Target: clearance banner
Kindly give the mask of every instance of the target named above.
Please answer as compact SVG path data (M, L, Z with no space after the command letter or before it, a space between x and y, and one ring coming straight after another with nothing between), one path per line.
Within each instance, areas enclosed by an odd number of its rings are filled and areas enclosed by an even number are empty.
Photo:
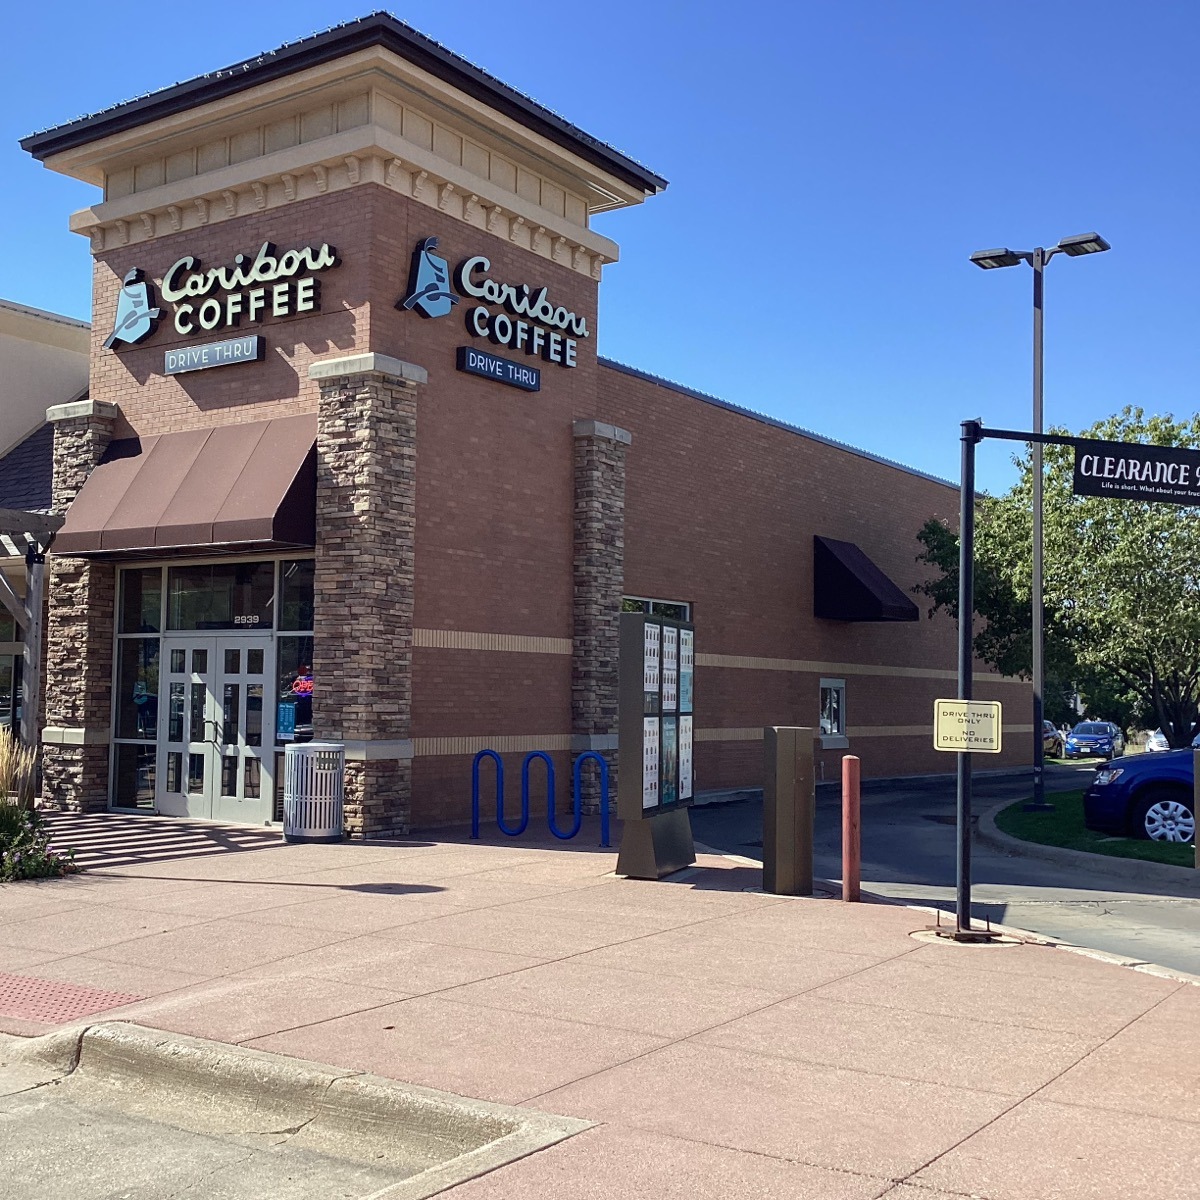
M1129 443L1083 440L1075 444L1074 484L1073 491L1077 495L1171 503L1188 506L1200 506L1200 450Z

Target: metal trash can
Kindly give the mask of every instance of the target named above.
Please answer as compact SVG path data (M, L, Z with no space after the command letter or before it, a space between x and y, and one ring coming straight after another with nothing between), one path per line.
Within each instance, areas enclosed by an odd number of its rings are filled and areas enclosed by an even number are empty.
M289 743L285 748L284 777L283 835L286 842L336 842L343 838L345 748L341 744L321 742Z

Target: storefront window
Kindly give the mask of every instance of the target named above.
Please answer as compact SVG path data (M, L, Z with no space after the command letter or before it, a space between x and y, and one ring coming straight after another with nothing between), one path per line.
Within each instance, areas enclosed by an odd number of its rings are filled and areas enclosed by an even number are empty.
M621 612L643 612L647 614L684 622L690 620L690 604L686 602L658 600L634 597L626 597L622 599Z
M137 570L125 570L121 572L119 632L125 634L148 633L159 633L161 625L162 574L161 567Z
M278 628L282 630L313 630L314 591L314 576L315 564L313 560L281 561L280 568L280 603Z
M0 729L15 729L19 721L19 672L18 665L20 661L13 656L4 655L0 657Z
M845 681L841 679L829 679L821 678L820 683L820 729L823 736L844 737L846 733L845 710Z
M274 595L274 562L176 566L168 568L168 627L174 630L215 630L271 627Z
M139 739L154 739L157 733L159 681L159 640L155 638L123 638L119 640L118 663L116 736L120 738Z
M113 803L116 808L153 808L155 791L155 766L156 750L153 745L118 744L113 747L115 762Z
M23 640L22 631L15 621L11 614L4 610L0 610L0 642L14 642Z
M313 715L314 683L312 671L313 651L313 637L280 637L277 642L278 652L278 697L276 719L276 739L278 743L311 741L313 736Z

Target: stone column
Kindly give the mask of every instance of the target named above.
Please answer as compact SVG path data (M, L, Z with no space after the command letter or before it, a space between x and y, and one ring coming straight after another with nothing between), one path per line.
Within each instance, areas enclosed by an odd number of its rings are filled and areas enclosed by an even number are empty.
M408 833L411 807L411 726L417 388L428 379L424 369L382 354L365 354L315 362L308 372L320 386L317 449L316 541L314 639L314 734L319 739L346 743L346 831L353 836L366 837Z
M115 585L115 566L106 562L56 556L51 550L48 569L47 618L43 659L46 725L42 732L42 807L76 812L103 811L108 803ZM46 419L54 425L52 507L55 514L64 515L110 442L118 412L116 404L87 400L49 408Z
M574 422L574 493L572 714L572 747L574 755L590 749L603 753L610 770L610 804L615 813L618 692L619 618L624 582L624 524L626 453L632 439L630 432L592 419ZM584 772L584 811L598 811L599 790L593 768Z

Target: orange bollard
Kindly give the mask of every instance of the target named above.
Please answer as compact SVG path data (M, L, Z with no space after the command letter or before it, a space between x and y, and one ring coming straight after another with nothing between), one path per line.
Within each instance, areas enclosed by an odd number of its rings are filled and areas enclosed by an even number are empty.
M861 766L859 757L847 755L842 760L842 899L846 902L858 902L860 898L861 856L860 821L861 789Z

